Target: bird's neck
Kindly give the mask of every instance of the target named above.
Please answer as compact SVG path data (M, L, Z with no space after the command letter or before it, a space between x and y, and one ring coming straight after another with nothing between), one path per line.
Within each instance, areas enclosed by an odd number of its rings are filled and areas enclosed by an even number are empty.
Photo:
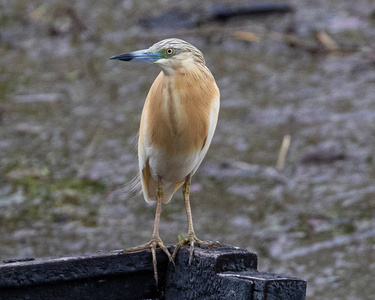
M191 73L195 73L199 72L204 73L201 75L205 75L207 73L211 75L212 76L205 64L195 62L193 58L189 56L189 58L182 60L176 60L172 62L167 62L159 65L161 68L165 76L176 76L185 75Z
M205 65L195 66L187 68L175 68L173 75L166 75L163 71L163 110L169 125L171 126L171 130L176 134L185 129L190 117L190 114L194 114L198 110L206 109L209 105L214 97L213 95L217 90L212 74Z
M189 94L197 90L203 93L212 86L213 77L211 73L205 65L187 65L183 66L175 67L171 72L167 73L163 70L163 84L166 93L167 91L169 96L164 99L174 99L177 101L184 101L184 99L190 99Z

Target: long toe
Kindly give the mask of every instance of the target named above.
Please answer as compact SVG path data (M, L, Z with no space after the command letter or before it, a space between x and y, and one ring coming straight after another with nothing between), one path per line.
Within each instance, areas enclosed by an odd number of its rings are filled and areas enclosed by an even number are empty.
M190 242L190 246L189 253L190 251L189 256L189 266L190 266L192 261L194 250L194 240L191 240Z
M170 262L174 264L174 260L172 256L165 245L164 244L160 238L158 239L160 240L156 241L156 246L157 246L162 249L165 254L166 254L169 259Z
M136 252L151 248L151 241L147 243L142 245L126 249L125 249L118 253L120 254L123 254Z
M153 236L149 243L123 250L118 254L123 254L136 252L141 251L147 249L151 249L152 258L154 273L155 282L157 287L158 287L158 277L157 266L156 249L157 247L161 248L164 253L168 256L169 261L173 263L174 265L174 261L172 256L163 242L160 238L159 236Z
M194 252L195 244L208 246L209 247L216 247L221 245L217 242L207 241L203 241L199 239L194 235L189 235L185 238L181 238L175 248L172 256L174 260L180 248L184 245L188 243L190 243L189 252L189 265L191 264Z

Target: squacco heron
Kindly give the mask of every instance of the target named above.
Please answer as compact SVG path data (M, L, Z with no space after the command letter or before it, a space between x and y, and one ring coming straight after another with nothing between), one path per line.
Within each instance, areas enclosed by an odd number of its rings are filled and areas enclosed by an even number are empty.
M147 202L156 200L156 211L153 234L150 242L140 246L124 250L123 253L133 252L147 248L151 248L154 270L154 274L157 284L157 276L156 247L160 247L172 262L182 244L190 243L190 263L192 259L195 244L212 245L216 243L202 241L197 238L194 230L189 197L190 191L191 179L208 151L217 124L220 102L220 94L214 78L210 71L206 66L202 52L188 42L175 38L171 38L160 41L148 49L140 50L111 57L111 59L126 61L140 61L154 63L160 66L161 71L153 83L147 96L142 113L139 132L138 148L139 170L144 198ZM186 208L188 231L187 236L176 245L173 255L170 254L159 235L159 225L162 203L168 203L174 194L181 186Z

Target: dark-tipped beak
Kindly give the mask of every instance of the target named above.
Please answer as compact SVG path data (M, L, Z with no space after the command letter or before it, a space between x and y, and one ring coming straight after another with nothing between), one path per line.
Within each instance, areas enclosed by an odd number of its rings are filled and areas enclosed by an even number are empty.
M132 61L155 62L162 56L160 54L149 49L142 49L144 50L139 50L114 56L113 56L109 59L113 60Z

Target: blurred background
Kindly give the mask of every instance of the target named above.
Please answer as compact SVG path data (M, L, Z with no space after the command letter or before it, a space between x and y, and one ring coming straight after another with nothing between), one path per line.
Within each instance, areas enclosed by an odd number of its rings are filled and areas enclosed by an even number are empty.
M160 70L155 65L108 61L110 56L148 47L166 37L177 37L187 40L202 51L221 91L221 110L218 126L209 152L193 179L191 200L195 227L198 237L244 248L259 254L259 270L293 275L308 281L308 299L371 299L375 294L373 279L375 270L375 3L369 0L211 1L186 1L84 0L80 1L0 0L0 259L53 256L126 248L147 242L152 234L155 206L145 203L142 196L129 192L128 184L137 173L136 141L142 107L150 86ZM178 234L186 235L187 227L183 200L180 191L168 205L163 206L160 234L166 244L176 243Z

